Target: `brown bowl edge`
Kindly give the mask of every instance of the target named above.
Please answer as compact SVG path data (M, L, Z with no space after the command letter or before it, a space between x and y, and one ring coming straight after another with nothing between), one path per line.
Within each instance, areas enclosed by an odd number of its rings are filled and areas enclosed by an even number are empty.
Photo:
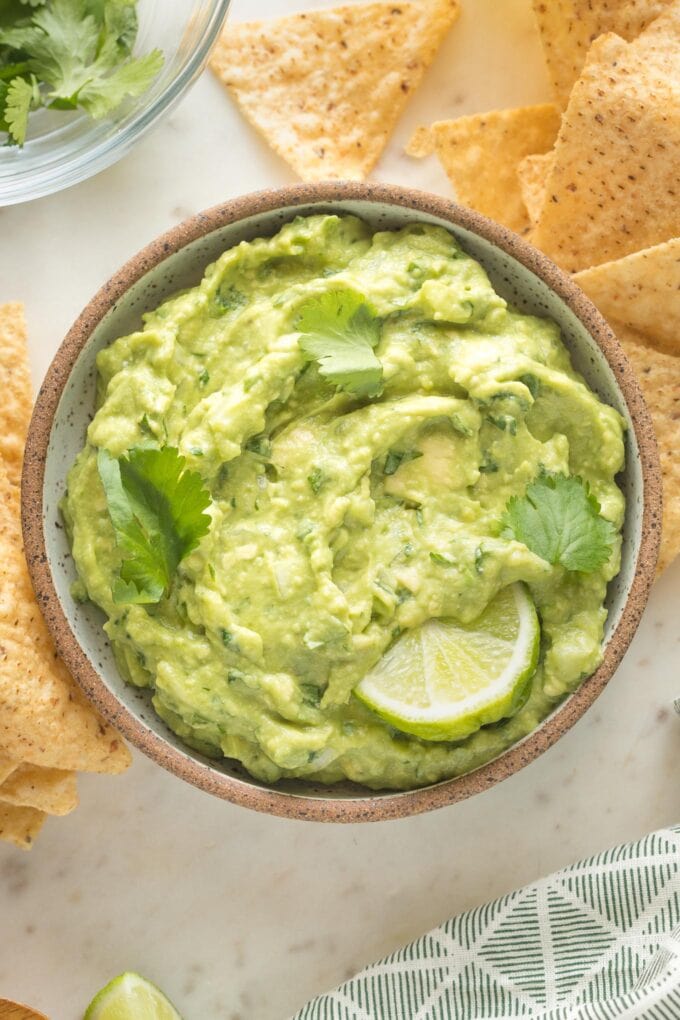
M29 429L22 480L22 524L27 561L37 600L59 652L74 678L99 712L135 746L161 766L206 792L264 813L305 820L347 822L386 820L410 816L452 804L487 789L523 768L554 744L580 718L609 682L637 630L654 578L661 533L662 487L655 434L649 412L630 364L609 325L578 286L549 259L513 232L446 198L395 185L327 182L309 185L303 184L253 193L210 208L176 225L133 256L93 297L68 332L52 362L38 394ZM401 206L438 217L475 233L494 244L542 279L575 314L603 352L627 404L640 453L643 482L642 534L635 574L619 623L610 638L601 665L539 728L496 758L472 772L424 788L349 799L306 797L256 785L215 771L171 745L133 717L106 686L76 640L54 588L46 550L43 515L43 489L46 458L53 420L73 365L97 325L125 291L151 269L188 244L224 226L265 212L340 200L366 201Z

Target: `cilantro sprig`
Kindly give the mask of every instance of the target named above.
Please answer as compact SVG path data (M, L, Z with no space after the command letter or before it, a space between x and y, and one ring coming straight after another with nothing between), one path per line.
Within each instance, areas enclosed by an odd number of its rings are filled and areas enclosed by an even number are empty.
M385 460L382 473L386 476L394 475L401 465L422 457L423 455L422 451L415 449L406 451L392 450L388 451Z
M7 133L10 144L24 145L30 113L42 106L65 110L82 108L94 118L101 118L115 110L126 97L136 97L147 89L163 65L163 54L157 49L134 59L131 54L137 33L136 0L0 0L0 130Z
M587 484L580 477L543 473L528 485L524 496L515 496L509 501L503 520L503 536L520 541L541 558L554 565L560 564L568 570L589 573L598 569L609 559L616 534L616 527L600 514L601 506Z
M208 533L211 519L205 512L211 501L199 475L185 468L185 460L174 447L165 447L161 449L134 449L119 460L103 449L98 452L97 465L117 543L123 554L120 576L113 584L113 598L116 603L155 604L168 594L179 563L199 544L201 538Z
M380 322L361 295L349 289L334 289L309 299L299 310L296 326L301 334L299 344L307 358L317 361L319 372L327 381L357 397L376 397L382 392L383 368L374 351L380 339Z

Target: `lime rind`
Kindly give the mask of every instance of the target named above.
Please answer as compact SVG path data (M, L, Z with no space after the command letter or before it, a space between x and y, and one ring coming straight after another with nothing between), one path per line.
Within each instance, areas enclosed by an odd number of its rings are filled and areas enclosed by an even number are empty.
M84 1015L84 1020L183 1020L170 1001L159 988L135 972L125 972L112 980L100 990L89 1005Z
M384 720L396 728L426 740L447 741L464 739L480 728L512 715L522 703L528 684L537 669L540 644L540 625L534 604L525 586L518 582L499 593L477 621L467 626L440 620L431 620L401 638L363 679L354 691L357 697Z

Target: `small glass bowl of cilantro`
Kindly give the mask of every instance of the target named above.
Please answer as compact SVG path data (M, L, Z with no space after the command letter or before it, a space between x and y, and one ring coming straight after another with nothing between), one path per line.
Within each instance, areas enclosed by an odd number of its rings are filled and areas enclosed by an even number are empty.
M200 73L227 17L229 0L93 0L0 0L0 206L40 197L82 181L118 160L148 128L173 106Z

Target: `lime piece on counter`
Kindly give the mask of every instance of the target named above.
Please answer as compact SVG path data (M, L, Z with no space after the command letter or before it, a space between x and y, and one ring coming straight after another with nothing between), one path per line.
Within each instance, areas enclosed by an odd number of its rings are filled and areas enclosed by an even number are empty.
M427 740L458 740L489 724L511 715L520 705L528 682L537 668L540 638L540 625L534 604L525 586L518 583L503 589L473 623L463 625L450 620L434 619L403 634L358 685L354 692L362 702L395 728Z
M178 1012L164 994L153 984L135 972L127 972L120 975L107 984L95 997L86 1010L84 1020L182 1020Z

